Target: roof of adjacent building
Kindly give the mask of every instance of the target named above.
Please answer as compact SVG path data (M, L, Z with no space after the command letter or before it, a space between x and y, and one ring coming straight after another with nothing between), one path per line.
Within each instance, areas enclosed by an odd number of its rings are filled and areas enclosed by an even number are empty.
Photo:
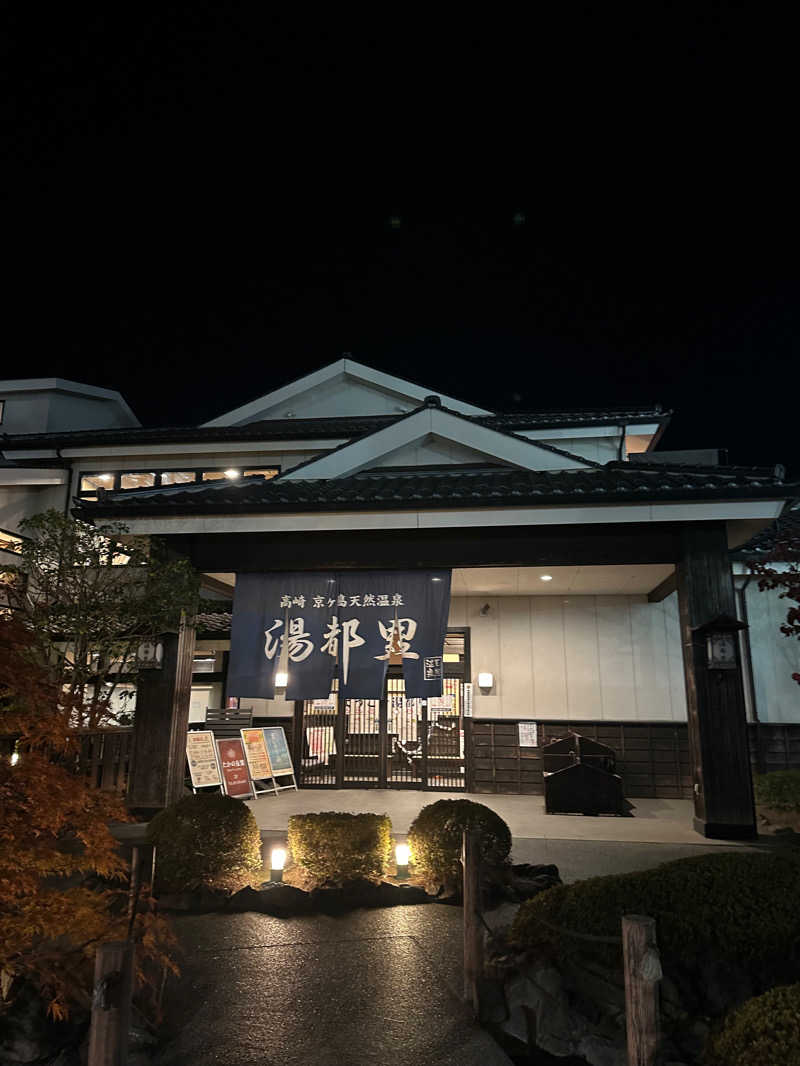
M771 552L778 544L790 538L800 545L800 504L785 510L781 516L772 524L758 533L746 543L738 548L734 554L736 558L757 555L763 556Z
M370 469L345 477L329 479L266 480L262 476L111 493L100 490L98 502L78 501L78 505L90 516L217 513L232 513L397 509L472 506L504 506L673 500L785 498L800 495L800 483L785 483L783 468L666 466L612 462L601 466L579 469L533 471L489 464Z
M0 445L13 449L103 445L181 443L212 441L292 440L313 439L334 440L351 439L375 432L405 417L407 412L394 415L380 415L262 420L235 426L199 426L80 430L70 432L0 435ZM588 410L549 411L481 416L459 416L490 428L512 432L580 427L666 423L672 414L658 405L637 407L601 408Z

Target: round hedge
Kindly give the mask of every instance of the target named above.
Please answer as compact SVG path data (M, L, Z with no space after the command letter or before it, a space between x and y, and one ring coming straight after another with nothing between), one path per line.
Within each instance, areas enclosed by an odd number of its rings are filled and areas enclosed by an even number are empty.
M477 831L482 861L489 866L500 866L507 860L511 847L511 834L508 826L498 814L485 805L467 800L452 800L442 799L422 808L409 829L408 842L415 874L424 882L428 891L459 891L462 876L460 864L463 830L469 827Z
M727 1016L721 1029L710 1037L705 1052L704 1062L710 1066L800 1066L800 983L788 986L778 987L748 1001Z
M800 770L786 770L753 775L753 779L755 798L758 804L784 811L800 811Z
M709 956L747 966L797 956L800 939L800 909L797 905L797 888L800 881L800 862L793 852L761 853L741 850L715 853L673 861L645 871L587 879L573 884L554 887L520 906L511 931L512 940L520 949L543 949L562 954L568 944L587 957L598 956L607 961L618 961L618 950L565 936L558 929L603 936L620 936L620 918L627 913L649 915L656 919L659 947L665 960L693 968Z
M250 883L253 875L262 869L260 833L254 816L243 801L217 793L200 793L185 797L155 816L148 826L148 839L157 846L156 865L156 890L163 892L183 892L205 887L235 892Z

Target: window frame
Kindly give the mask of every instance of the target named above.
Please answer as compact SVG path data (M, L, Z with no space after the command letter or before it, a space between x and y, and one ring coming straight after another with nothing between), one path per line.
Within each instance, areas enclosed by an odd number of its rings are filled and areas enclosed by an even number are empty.
M102 486L106 491L130 493L148 491L164 487L177 488L182 484L188 486L194 484L202 483L203 473L223 473L232 467L230 463L223 466L185 467L181 468L174 464L167 467L149 467L145 464L130 468L113 470L108 468L92 469L81 469L77 471L77 487L76 496L81 499L97 498L98 488L81 490L83 478L100 477L104 474L112 474L112 479L107 486ZM129 489L120 488L122 475L140 474L151 473L155 476L155 486ZM162 475L176 472L194 473L193 480L173 485L162 485ZM263 469L275 470L275 478L282 472L282 467L277 464L263 466ZM252 469L252 463L247 465Z

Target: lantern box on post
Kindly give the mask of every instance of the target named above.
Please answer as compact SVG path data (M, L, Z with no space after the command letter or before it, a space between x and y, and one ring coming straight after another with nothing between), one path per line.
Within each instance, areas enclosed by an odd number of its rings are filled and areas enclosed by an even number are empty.
M704 625L696 627L693 631L695 637L705 641L706 649L706 665L709 670L735 670L738 664L737 647L738 640L737 636L738 632L747 628L746 624L729 615L721 615Z

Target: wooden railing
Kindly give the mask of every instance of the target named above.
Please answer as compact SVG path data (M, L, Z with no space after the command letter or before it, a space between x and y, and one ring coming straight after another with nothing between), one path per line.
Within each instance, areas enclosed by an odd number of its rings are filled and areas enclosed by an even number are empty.
M94 788L125 793L127 788L132 746L133 728L117 728L115 729L85 730L78 731L80 742L76 755L75 770L85 778L88 785Z

